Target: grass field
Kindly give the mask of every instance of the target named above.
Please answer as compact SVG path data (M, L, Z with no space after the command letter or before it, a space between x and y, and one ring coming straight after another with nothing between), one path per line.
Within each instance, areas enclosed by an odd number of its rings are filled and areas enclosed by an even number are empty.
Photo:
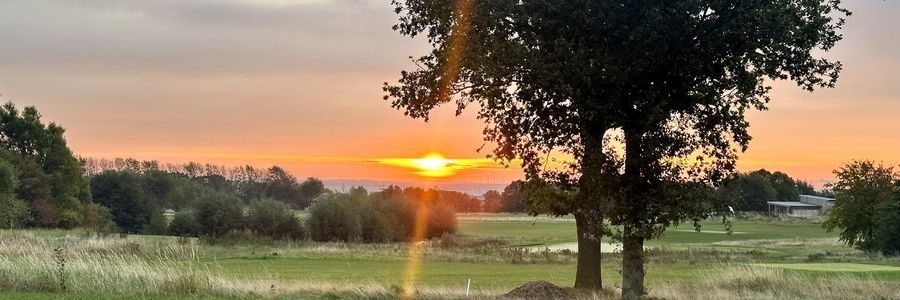
M43 299L119 299L164 298L224 299L253 297L268 298L394 298L402 283L408 248L407 244L355 244L300 242L294 243L257 241L217 243L161 236L91 237L76 231L46 230L8 231L0 231L0 298ZM841 244L834 233L825 232L815 221L759 219L733 221L735 234L724 234L722 225L712 221L704 223L700 233L688 225L670 229L661 239L648 242L648 285L653 296L672 298L846 298L900 299L900 260L869 256ZM459 216L459 235L426 242L424 258L416 284L421 298L463 298L467 280L472 279L472 295L481 298L498 296L528 281L543 279L566 287L574 281L576 255L567 251L528 251L526 247L558 245L575 242L574 220L570 218L536 218L520 215L471 214ZM615 290L619 280L619 254L611 253L604 256L603 271L605 283ZM797 294L798 287L832 291L828 293Z

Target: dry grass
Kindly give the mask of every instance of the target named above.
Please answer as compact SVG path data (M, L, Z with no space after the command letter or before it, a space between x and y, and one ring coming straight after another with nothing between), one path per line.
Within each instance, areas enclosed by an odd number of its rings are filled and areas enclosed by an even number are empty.
M720 268L710 269L708 273L699 283L685 284L679 283L667 284L654 287L651 291L652 296L668 299L900 299L900 284L847 276L824 279L816 279L788 273L779 268L751 265L727 265Z
M312 280L283 280L276 278L257 280L236 279L219 274L202 261L217 255L254 252L269 253L280 251L280 255L311 253L364 255L405 254L405 245L316 244L262 247L205 245L195 240L164 240L91 237L73 237L55 238L35 236L27 232L0 231L0 291L45 292L71 292L158 295L162 294L185 295L207 295L270 298L302 294L333 295L337 298L362 298L395 299L400 288L372 282L324 282ZM751 264L723 264L710 270L697 282L675 282L650 286L651 296L669 299L900 299L900 284L857 277L812 278L778 268ZM504 254L512 256L500 242L446 239L429 242L429 259L463 260L452 256L481 257L474 259L507 261L511 258L493 258ZM720 254L703 251L659 251L648 252L649 259L710 260L728 261L736 257L714 257ZM462 299L465 295L461 288L426 288L417 291L421 299ZM473 298L503 298L504 290L479 289L473 291ZM609 299L618 297L618 292L611 289L601 294L579 295L583 299ZM551 260L532 253L522 253L523 257L536 260ZM744 259L753 258L754 252L737 255Z
M243 297L276 297L294 294L308 294L337 295L341 298L396 298L399 288L372 283L325 282L271 279L267 280L240 280L226 277L207 267L200 261L213 246L200 245L195 239L180 243L139 239L84 237L46 238L22 232L0 231L0 291L98 293L157 295L161 294L234 296ZM421 298L450 299L464 298L465 294L457 288L423 288L416 291ZM351 244L321 245L295 250L305 253L346 253ZM471 295L482 299L496 297L505 291L480 289ZM398 251L399 245L382 247L367 247L371 252ZM284 251L290 248L280 248Z

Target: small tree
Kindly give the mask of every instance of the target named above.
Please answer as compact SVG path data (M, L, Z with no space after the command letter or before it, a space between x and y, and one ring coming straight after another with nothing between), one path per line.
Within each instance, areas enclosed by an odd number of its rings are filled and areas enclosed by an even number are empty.
M501 193L495 190L489 190L483 194L483 212L500 212L501 210L503 197L502 197Z
M505 187L502 193L501 207L500 210L505 212L518 213L525 211L525 204L527 201L527 194L525 191L525 184L523 181L517 180Z
M840 229L840 239L849 245L865 251L872 251L877 250L880 243L892 244L889 236L897 234L896 230L894 234L883 232L876 236L880 225L884 225L883 229L895 226L894 206L897 201L896 197L898 176L891 167L887 167L870 161L854 161L834 171L838 181L831 186L836 196L835 204L823 226L829 231Z
M213 193L204 196L196 202L194 209L199 229L201 235L207 235L215 237L219 237L224 235L231 231L242 229L244 225L243 207L240 199L233 195L224 193Z
M370 198L377 211L377 219L381 226L385 231L387 240L397 242L410 240L415 222L415 203L409 201L405 201L400 195L380 192L370 195Z
M123 171L108 171L92 178L91 183L91 189L95 201L109 209L116 224L126 233L141 233L150 222L153 206L144 191L143 183L139 175L131 172Z
M318 241L343 241L347 242L360 241L362 237L362 225L352 197L346 194L335 194L328 199L324 199L312 207L307 224L312 239Z
M248 208L246 222L247 228L251 230L257 234L274 238L289 239L303 239L307 236L306 228L302 226L289 205L272 199L264 199L253 202Z
M196 214L192 211L183 211L176 213L169 225L168 230L168 234L176 236L198 236L201 231L201 226L197 223Z
M767 201L772 201L776 200L777 192L766 178L760 174L755 172L744 174L740 174L726 181L718 190L720 195L731 202L736 210L743 211L764 212L768 210Z
M456 232L457 228L457 222L454 209L450 206L442 203L434 203L429 208L428 220L427 225L426 238L431 238L440 237L446 234L451 234ZM427 204L419 204L423 206Z
M300 193L303 198L304 204L303 208L306 208L312 201L314 199L325 193L326 190L322 181L314 177L310 177L300 184Z

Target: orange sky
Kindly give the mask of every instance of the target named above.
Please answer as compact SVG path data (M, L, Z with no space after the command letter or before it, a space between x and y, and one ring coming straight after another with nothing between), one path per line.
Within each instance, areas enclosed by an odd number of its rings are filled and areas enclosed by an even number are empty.
M469 159L484 157L474 150L481 145L481 125L468 113L457 119L450 110L439 110L431 124L405 117L382 100L381 82L397 80L400 70L409 66L408 56L427 52L426 43L401 37L389 28L396 20L387 1L271 0L176 1L12 0L0 3L0 94L20 105L36 105L46 118L67 127L67 140L78 155L96 157L130 157L178 162L190 160L223 164L282 165L299 177L315 176L328 179L420 180L414 169L372 161L380 159L420 157L436 151L448 158ZM820 183L831 178L830 171L849 160L866 158L893 164L900 163L900 46L900 4L896 1L853 1L846 4L854 13L844 32L846 38L829 56L844 61L845 70L836 89L807 94L789 85L777 84L770 111L750 113L752 144L738 166L745 170L761 168L785 171L794 176ZM500 183L522 177L519 169L484 165L476 169L462 170L443 180Z

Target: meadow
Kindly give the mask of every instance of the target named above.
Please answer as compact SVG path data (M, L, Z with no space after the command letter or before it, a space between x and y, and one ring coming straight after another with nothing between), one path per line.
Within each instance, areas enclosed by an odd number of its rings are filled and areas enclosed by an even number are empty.
M382 244L329 243L234 239L204 240L158 236L101 236L77 231L33 230L0 230L0 298L27 299L57 298L62 299L223 299L256 298L293 299L396 298L402 286L409 245L404 243ZM663 298L769 299L790 298L829 299L863 298L878 299L900 299L900 260L862 253L839 242L835 233L826 232L816 219L780 219L756 217L732 220L734 234L726 234L720 221L706 221L698 232L689 224L669 229L661 238L648 243L648 282L651 296ZM459 234L426 242L421 269L416 281L419 299L464 299L467 281L471 279L470 298L496 298L527 281L544 280L567 287L574 281L576 255L567 249L575 242L574 220L570 218L533 217L507 214L463 214L458 216ZM603 273L608 293L581 296L585 298L615 298L619 279L619 254L608 253L604 256Z

